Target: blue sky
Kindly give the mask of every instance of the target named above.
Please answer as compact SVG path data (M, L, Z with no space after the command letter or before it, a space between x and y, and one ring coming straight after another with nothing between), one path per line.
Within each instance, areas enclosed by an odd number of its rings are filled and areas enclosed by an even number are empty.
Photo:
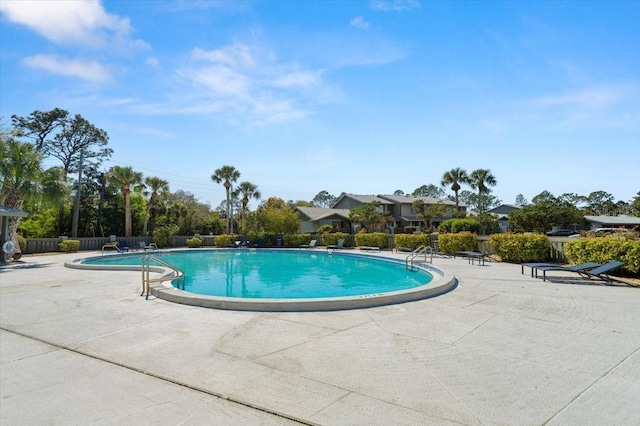
M266 197L275 196L288 200L310 200L323 189L330 193L385 194L399 189L408 193L424 184L439 184L443 173L453 168L490 169L498 181L492 192L508 204L520 193L529 199L546 189L556 195L569 192L585 195L600 189L620 200L629 201L640 191L640 1L599 2L369 1L48 1L2 0L0 7L0 112L6 124L11 116L59 107L84 117L108 133L114 154L106 165L129 165L149 176L159 176L169 181L171 190L185 189L216 208L224 198L224 188L209 179L216 168L231 164Z

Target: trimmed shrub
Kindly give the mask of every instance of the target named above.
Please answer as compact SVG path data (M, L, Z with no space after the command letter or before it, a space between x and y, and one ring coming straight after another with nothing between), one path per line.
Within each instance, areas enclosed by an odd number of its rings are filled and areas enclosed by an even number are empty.
M344 239L344 247L351 246L351 241L349 233L336 232L338 233L322 234L322 245L336 245L339 239Z
M462 232L455 234L440 234L438 237L438 247L441 252L448 254L454 254L461 251L477 251L478 245L477 235L470 232Z
M469 218L460 219L458 218L454 218L443 221L439 226L439 232L444 233L451 233L468 232L477 234L480 229L480 223L478 220Z
M284 242L285 247L298 247L304 244L309 244L311 238L311 234L307 233L302 234L287 234L283 236Z
M19 235L17 235L18 242L20 249L20 251L25 251L27 248L27 241L23 236Z
M217 236L214 239L214 245L217 247L227 247L232 246L236 243L234 242L240 240L239 236L235 235L224 234Z
M78 240L73 240L70 239L63 241L58 244L60 251L68 253L72 252L76 252L79 250L80 246L80 241Z
M318 229L318 233L323 234L327 233L331 233L333 230L334 229L332 225L326 224L325 225L321 225Z
M505 234L492 234L490 242L493 249L494 253L500 257L502 261L511 262L539 262L547 259L550 252L550 245L549 240L545 235L533 234L514 234L509 233Z
M153 240L158 247L175 246L175 237L179 231L179 227L176 225L166 225L156 228L153 233Z
M569 241L565 243L565 254L569 261L576 264L588 262L606 263L613 261L620 261L625 263L624 269L630 272L635 273L640 272L640 240L634 240L612 237L589 238L585 239L579 238L573 241Z
M417 246L422 245L428 246L431 244L430 235L428 234L396 234L395 237L395 241L394 243L397 250L402 248L415 249Z
M203 243L203 239L198 237L194 237L186 240L187 247L192 248L197 248L202 247Z
M355 236L355 240L356 246L362 246L377 247L382 249L387 247L388 238L386 234L381 232L377 232L373 233L359 233Z
M412 234L417 231L417 226L407 226L405 227L404 228L404 233L407 234Z

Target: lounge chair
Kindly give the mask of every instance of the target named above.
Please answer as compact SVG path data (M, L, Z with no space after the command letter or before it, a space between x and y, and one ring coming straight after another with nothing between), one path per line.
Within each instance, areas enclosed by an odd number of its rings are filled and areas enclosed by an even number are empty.
M315 248L317 243L317 240L313 239L314 240L311 240L309 244L304 244L300 245L300 248L304 248L307 249L311 248Z
M601 264L592 262L586 262L588 263L579 264L566 267L557 264L547 263L525 263L521 265L521 273L524 274L524 267L528 267L531 268L531 277L534 277L534 271L536 279L538 270L546 269L547 270L553 270L556 268L564 268L560 270L568 270L572 272L576 272L601 266Z
M537 272L539 270L543 272L543 281L546 281L546 271L556 271L575 272L588 279L597 279L611 283L615 280L609 276L609 272L622 266L624 266L624 262L614 261L601 265L585 267L583 266L589 264L576 265L569 267L563 267L559 266L551 267L540 267L536 268Z
M359 246L359 249L365 251L375 251L380 252L381 249L379 247L375 246Z
M147 250L153 250L157 251L159 250L156 244L154 243L153 242L148 245L143 241L141 241L137 244L139 245L139 249L146 251Z
M339 239L335 245L328 245L326 246L327 250L332 249L343 249L344 247L344 239Z

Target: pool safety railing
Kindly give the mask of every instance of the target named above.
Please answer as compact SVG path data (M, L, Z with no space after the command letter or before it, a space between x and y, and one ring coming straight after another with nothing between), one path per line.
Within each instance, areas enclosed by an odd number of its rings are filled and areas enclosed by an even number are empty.
M141 296L146 294L145 300L148 300L150 288L150 283L161 282L169 280L177 280L181 281L183 290L184 290L185 278L183 271L165 261L164 261L153 255L142 256L141 264L142 262L142 291ZM153 278L150 277L151 265L152 262L159 264L171 270L172 274L162 276ZM178 288L180 288L180 283L178 283Z
M405 262L406 266L406 269L413 271L418 268L414 265L414 262L419 256L424 255L424 263L428 262L433 264L433 250L430 246L420 245L410 253L407 257ZM427 255L429 255L429 260L427 260Z

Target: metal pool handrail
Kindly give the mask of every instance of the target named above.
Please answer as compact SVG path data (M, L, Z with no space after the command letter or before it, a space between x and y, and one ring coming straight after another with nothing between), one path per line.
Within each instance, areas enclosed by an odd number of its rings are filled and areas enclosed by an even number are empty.
M424 253L424 261L427 262L427 253L431 254L430 255L430 263L433 263L433 250L430 246L420 245L410 253L407 257L405 261L406 268L409 270L415 270L413 263L414 259L420 255Z
M141 296L146 294L145 300L148 300L150 286L148 285L153 282L161 282L169 280L182 280L182 288L184 291L185 280L185 276L183 271L165 261L164 261L153 255L142 256L141 265L142 263L142 291ZM156 262L173 271L173 275L165 275L155 278L150 278L151 261ZM177 288L180 288L179 284Z

